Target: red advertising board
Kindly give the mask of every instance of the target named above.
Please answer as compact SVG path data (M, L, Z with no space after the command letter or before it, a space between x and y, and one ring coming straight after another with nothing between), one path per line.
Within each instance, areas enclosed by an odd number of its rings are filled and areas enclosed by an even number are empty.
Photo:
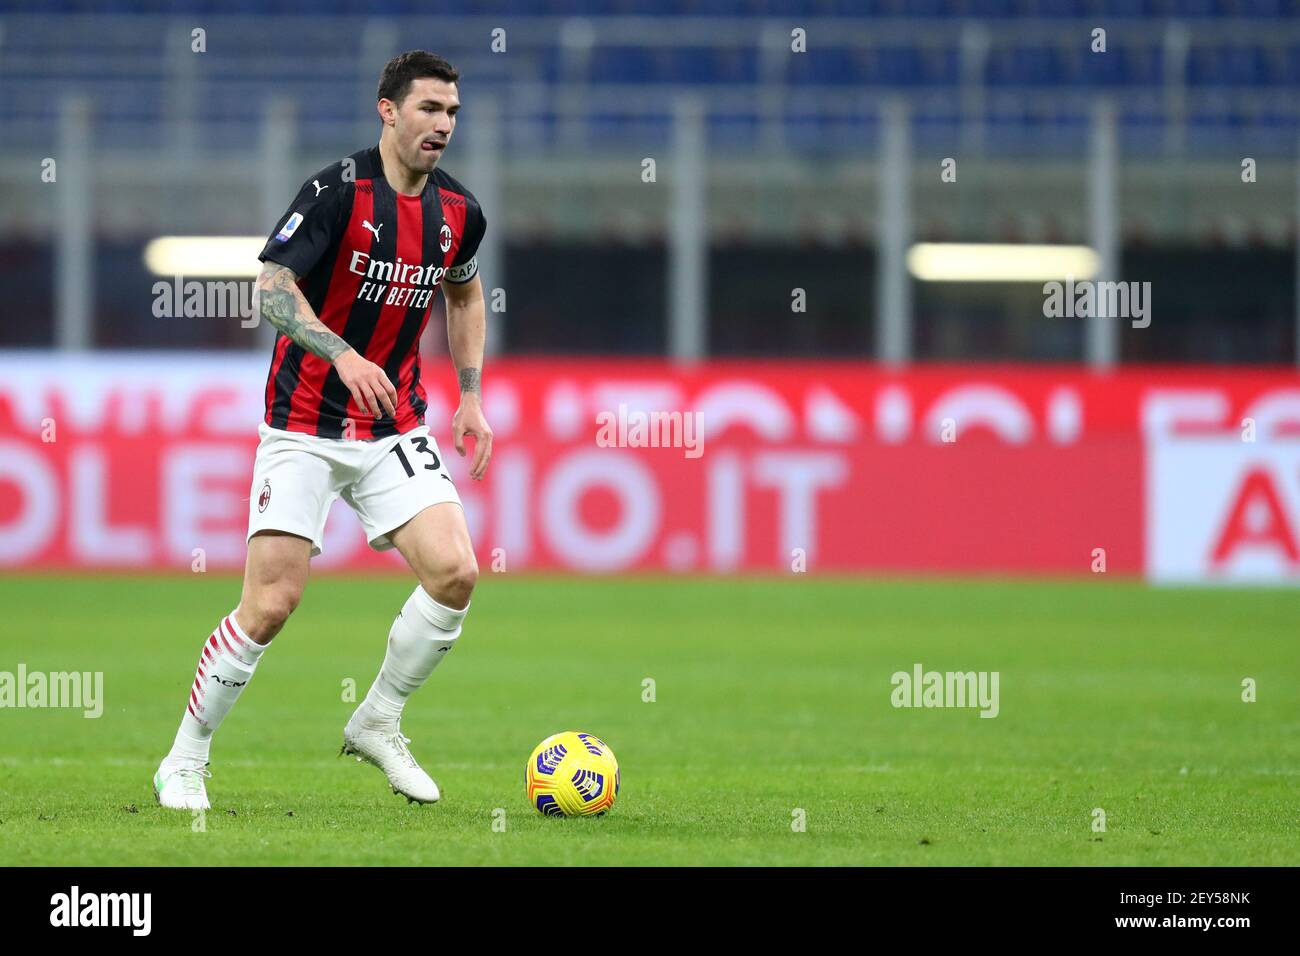
M1300 377L1285 370L1133 368L1102 375L1074 367L948 366L895 371L860 362L713 362L682 368L660 361L542 359L497 361L486 372L485 407L497 447L486 481L473 483L449 443L455 377L426 369L430 425L458 483L482 566L595 573L781 571L1090 574L1097 570L1171 581L1299 581L1300 577ZM163 354L61 356L0 354L0 566L28 568L234 568L241 567L266 358ZM317 567L400 567L400 556L372 552L347 505L335 503Z

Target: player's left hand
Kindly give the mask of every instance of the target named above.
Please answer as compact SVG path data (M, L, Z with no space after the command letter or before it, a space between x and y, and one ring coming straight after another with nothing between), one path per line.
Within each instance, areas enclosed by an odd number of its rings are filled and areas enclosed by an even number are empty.
M455 448L462 458L466 456L465 435L475 436L476 441L470 472L470 477L475 480L481 480L484 476L491 456L493 434L483 415L479 397L472 392L462 393L460 405L452 419L452 435Z

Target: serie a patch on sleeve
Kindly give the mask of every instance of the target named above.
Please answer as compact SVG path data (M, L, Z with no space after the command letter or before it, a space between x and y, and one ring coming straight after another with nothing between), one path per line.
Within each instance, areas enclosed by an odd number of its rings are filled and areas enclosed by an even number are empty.
M279 241L284 242L288 240L294 233L303 220L302 214L294 212L277 234L275 238Z
M453 266L445 272L445 280L456 283L462 283L471 280L477 272L478 267L477 262L477 258L473 257L467 262L458 266Z

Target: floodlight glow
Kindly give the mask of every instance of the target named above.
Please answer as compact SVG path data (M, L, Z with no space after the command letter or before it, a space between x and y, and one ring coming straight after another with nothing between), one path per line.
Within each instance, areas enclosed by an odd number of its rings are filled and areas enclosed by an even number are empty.
M948 243L917 243L907 253L907 266L910 273L919 280L941 282L1042 282L1072 278L1079 280L1092 279L1098 273L1099 256L1088 246L1062 245Z
M265 243L265 238L256 236L163 236L151 240L145 247L143 257L145 265L153 275L195 277L255 277L260 273L262 265L257 257Z

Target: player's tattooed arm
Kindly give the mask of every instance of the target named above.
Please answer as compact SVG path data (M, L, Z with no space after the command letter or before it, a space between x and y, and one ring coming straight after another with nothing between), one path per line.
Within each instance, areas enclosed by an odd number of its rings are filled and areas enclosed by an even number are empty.
M481 396L480 368L461 368L458 372L459 383L461 393L471 392Z
M326 327L316 316L296 284L297 276L288 267L272 262L266 262L257 282L258 314L286 336L305 349L332 362L340 355L351 348L346 341Z
M444 283L442 287L446 304L449 352L456 369L460 388L460 404L453 417L452 428L454 447L462 457L466 455L465 436L475 437L474 453L469 476L476 481L483 478L491 456L493 433L484 416L482 408L481 382L486 332L486 312L480 276L476 275L466 283Z
M357 407L372 414L376 419L396 416L397 392L384 370L355 351L349 344L320 321L296 284L297 277L291 269L273 262L266 262L257 282L254 311L282 333L306 350L332 363L340 381L348 388Z

